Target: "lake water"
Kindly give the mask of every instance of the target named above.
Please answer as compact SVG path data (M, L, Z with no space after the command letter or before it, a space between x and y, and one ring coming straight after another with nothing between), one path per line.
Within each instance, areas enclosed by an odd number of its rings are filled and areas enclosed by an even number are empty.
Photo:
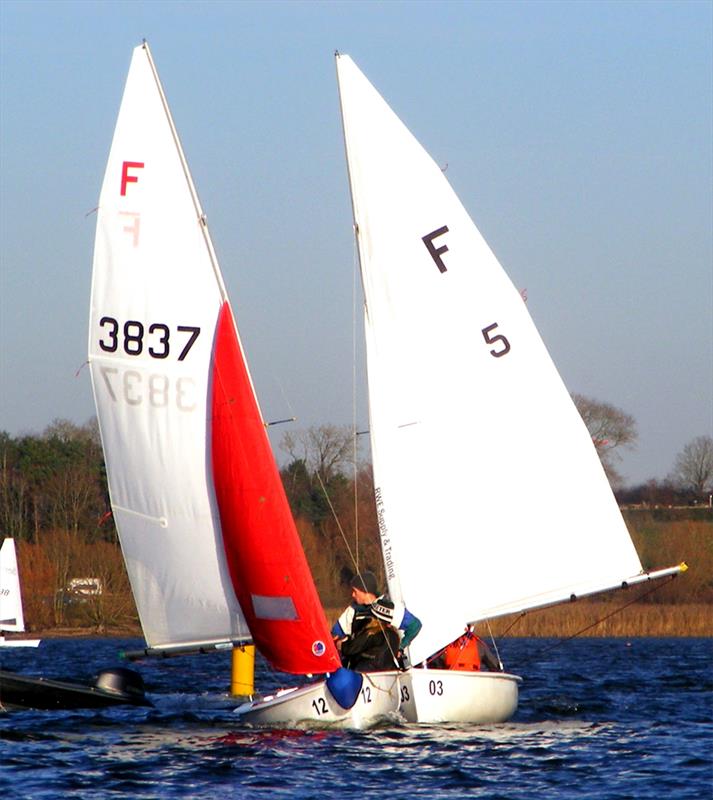
M328 730L266 731L238 725L226 692L230 679L230 653L140 662L137 666L156 708L121 707L103 711L0 712L0 796L4 798L211 798L321 798L485 798L492 800L600 798L604 800L705 800L713 796L713 639L579 639L562 644L540 639L507 639L499 646L506 667L524 677L518 713L511 722L490 727L390 725L364 732ZM32 675L89 680L103 668L120 665L119 651L141 646L138 640L94 639L47 639L36 649L0 649L0 667ZM267 691L289 680L258 662L255 682Z

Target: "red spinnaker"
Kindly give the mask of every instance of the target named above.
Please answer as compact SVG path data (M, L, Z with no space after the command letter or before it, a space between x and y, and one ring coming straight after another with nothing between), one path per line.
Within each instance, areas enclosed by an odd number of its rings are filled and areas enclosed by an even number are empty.
M341 666L294 522L246 368L229 305L226 300L219 315L214 351L212 390L212 456L213 476L227 560L235 592L259 652L278 670L298 674L332 672Z

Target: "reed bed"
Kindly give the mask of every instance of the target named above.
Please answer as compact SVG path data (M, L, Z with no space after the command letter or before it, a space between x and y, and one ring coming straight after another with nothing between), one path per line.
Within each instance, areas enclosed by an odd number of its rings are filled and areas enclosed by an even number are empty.
M489 629L487 624L479 624L476 629L481 636L488 638L491 632L496 639L503 637L544 637L563 638L575 636L608 637L713 637L713 606L704 603L674 604L637 603L622 609L622 604L580 600L573 603L492 620ZM327 618L331 625L344 609L327 609Z
M490 626L494 636L545 637L569 637L577 635L595 637L713 637L713 606L701 603L678 604L637 603L624 608L612 602L577 601L560 606L531 612L524 615L493 620ZM488 633L488 627L482 625L477 628L481 634Z

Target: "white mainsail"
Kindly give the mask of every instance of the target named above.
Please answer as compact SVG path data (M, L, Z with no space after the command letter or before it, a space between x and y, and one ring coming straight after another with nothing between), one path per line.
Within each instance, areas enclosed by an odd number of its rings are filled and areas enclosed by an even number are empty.
M226 567L207 447L211 361L214 334L225 291L205 221L147 44L134 50L100 196L94 257L89 336L89 356L94 393L106 462L113 512L146 640L151 647L185 646L247 639L249 634Z
M410 650L416 664L461 634L466 623L526 609L617 586L643 570L588 433L528 313L526 306L438 167L347 55L336 57L346 149L365 300L371 443L379 525L390 593L395 601L405 603L424 623Z
M0 631L15 632L24 632L25 628L21 593L15 543L12 538L5 538L0 549Z

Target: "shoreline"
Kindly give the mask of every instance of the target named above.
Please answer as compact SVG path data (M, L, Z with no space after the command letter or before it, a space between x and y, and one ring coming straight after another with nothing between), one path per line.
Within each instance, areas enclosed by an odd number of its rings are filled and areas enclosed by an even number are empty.
M701 603L683 604L667 604L639 603L620 609L612 602L581 601L534 611L522 616L505 617L492 620L489 626L483 622L475 627L479 635L489 638L491 634L497 639L516 638L566 638L576 636L596 638L713 638L713 605ZM46 639L73 638L142 638L141 627L137 626L108 627L101 631L95 628L63 627L26 631L23 635L5 636L9 639L35 638ZM337 618L343 609L326 608L327 622Z

